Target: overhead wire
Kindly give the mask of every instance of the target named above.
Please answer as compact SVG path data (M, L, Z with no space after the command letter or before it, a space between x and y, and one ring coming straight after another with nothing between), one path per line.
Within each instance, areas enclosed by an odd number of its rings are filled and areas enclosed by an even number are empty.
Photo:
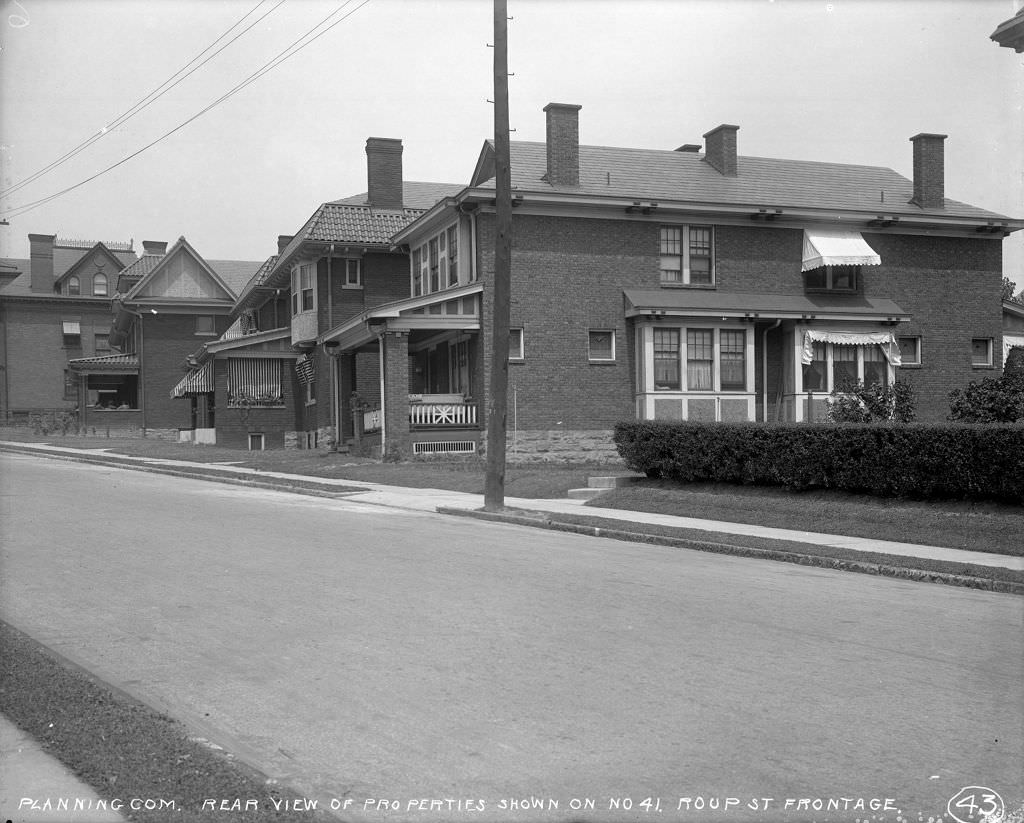
M54 200L91 182L101 176L115 169L161 142L225 101L315 41L368 4L372 0L363 0L353 9L323 30L304 43L301 42L354 0L346 0L342 4L261 67L220 97L192 116L153 141L117 162L82 181L38 200L8 209L0 214L18 216Z
M99 131L80 143L74 148L45 167L0 192L0 196L10 195L76 156L94 143L126 122L149 106L219 54L277 9L286 0L281 0L261 16L204 60L179 78L178 76L224 38L266 1L259 0L255 6L247 12L221 35L162 83Z

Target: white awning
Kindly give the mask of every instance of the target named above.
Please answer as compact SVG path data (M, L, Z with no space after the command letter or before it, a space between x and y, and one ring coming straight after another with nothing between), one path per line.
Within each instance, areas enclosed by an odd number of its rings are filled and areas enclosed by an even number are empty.
M825 266L864 266L881 264L880 256L869 246L860 233L851 231L826 229L806 229L804 233L804 241L802 271L807 271Z
M813 343L819 342L843 345L860 345L864 346L875 345L880 346L887 361L893 366L901 366L901 356L897 341L894 334L890 332L858 333L819 331L805 331L802 355L802 362L806 365L811 363L813 359Z
M192 369L172 390L170 396L174 398L180 398L190 395L214 392L213 361L209 361L202 366Z
M1024 335L1011 335L1003 334L1003 360L1002 360L1004 367L1011 349L1019 347L1024 349Z

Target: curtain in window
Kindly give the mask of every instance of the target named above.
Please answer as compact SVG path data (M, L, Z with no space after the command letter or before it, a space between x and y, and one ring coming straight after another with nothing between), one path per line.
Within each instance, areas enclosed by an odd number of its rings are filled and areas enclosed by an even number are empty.
M691 391L713 389L713 361L714 357L713 330L687 330L687 388Z
M813 343L812 360L804 367L803 384L803 389L807 391L822 392L827 391L827 355L825 343Z
M745 332L736 330L721 330L720 335L720 368L721 390L727 390L742 391L746 389L745 338Z
M669 390L680 390L680 333L678 329L654 329L654 389Z
M887 385L888 381L888 369L882 349L877 346L863 348L864 372L863 382L866 387L870 387L876 384Z
M281 362L275 359L263 358L231 358L227 360L228 370L228 391L230 403L242 402L257 405L277 405L283 402L281 383Z
M833 388L840 391L846 386L850 386L858 382L857 356L857 347L850 345L834 345L833 350Z

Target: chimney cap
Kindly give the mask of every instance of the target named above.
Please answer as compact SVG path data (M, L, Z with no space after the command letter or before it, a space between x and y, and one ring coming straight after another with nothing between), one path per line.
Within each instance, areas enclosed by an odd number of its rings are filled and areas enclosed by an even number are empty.
M695 144L687 143L682 145L675 149L676 152L693 153L700 152L701 148L701 144Z
M366 141L366 146L367 150L372 148L379 151L402 151L402 140L398 138L368 137Z
M932 139L943 140L949 137L948 135L942 134L922 132L908 139L912 142L922 139Z
M543 109L544 113L552 109L564 109L578 111L582 109L582 105L554 102L549 102Z
M726 130L739 131L740 126L736 125L726 124L721 124L702 135L705 139L711 135L715 134L720 131Z

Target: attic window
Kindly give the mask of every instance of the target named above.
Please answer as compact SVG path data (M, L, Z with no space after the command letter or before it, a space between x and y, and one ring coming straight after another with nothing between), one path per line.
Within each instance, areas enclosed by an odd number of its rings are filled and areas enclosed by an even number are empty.
M70 276L67 281L67 295L80 295L80 281L79 276Z
M93 296L107 296L108 292L108 280L106 275L102 273L96 273L93 278Z

